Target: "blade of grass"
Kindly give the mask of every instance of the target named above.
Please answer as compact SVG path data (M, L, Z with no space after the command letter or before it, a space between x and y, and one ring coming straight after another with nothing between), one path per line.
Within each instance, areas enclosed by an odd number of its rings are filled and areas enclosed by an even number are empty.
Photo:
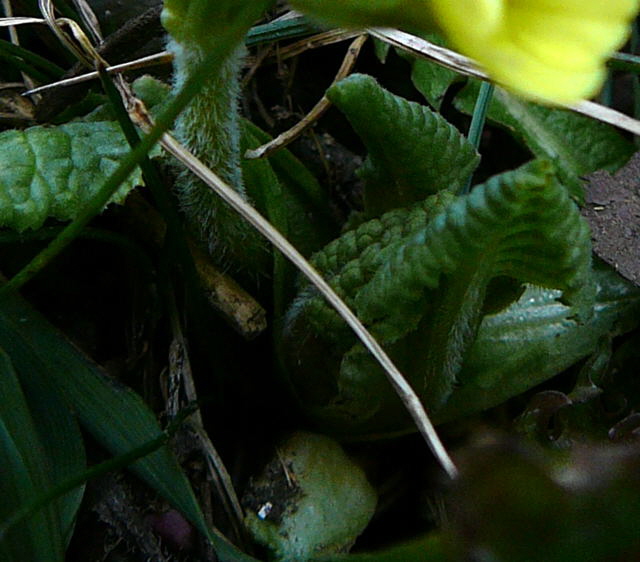
M6 353L0 348L0 458L2 462L2 478L0 478L0 489L3 499L0 509L0 517L13 509L15 505L19 505L43 494L50 487L49 472L50 465L23 392L12 365ZM64 554L63 541L58 510L56 504L49 504L46 509L40 512L11 534L0 538L0 556L8 562L27 560L38 562L62 562Z
M195 411L197 406L193 405L180 413L162 434L138 447L112 458L71 477L51 488L45 493L25 503L0 522L0 541L17 525L37 513L58 498L69 492L82 487L89 480L102 476L110 472L128 467L136 461L149 455L167 444L171 437L188 416Z
M41 82L45 82L49 80L49 77L21 58L17 56L0 51L0 61L4 61L7 66L12 67L34 79Z
M7 294L2 300L0 308L0 344L10 357L19 359L18 367L22 377L48 378L64 399L69 408L76 414L81 424L108 450L115 454L131 451L161 437L162 432L154 415L138 395L109 377L75 347L71 345L59 331L15 294ZM130 469L185 515L212 543L221 560L232 561L248 561L253 559L239 551L218 532L208 528L190 485L174 457L165 446L131 464Z
M468 136L468 140L474 147L478 151L480 144L482 134L486 122L487 110L493 96L494 86L488 82L482 82L473 113ZM469 193L473 178L473 174L469 176L466 184L461 189L459 195L464 195Z
M46 457L49 483L53 486L86 468L86 459L83 440L77 420L59 393L53 378L42 374L46 372L46 365L41 365L37 372L31 372L25 377L23 371L25 359L19 353L12 356L11 360L20 379L20 383L28 404L32 418ZM66 543L70 540L74 526L76 514L82 500L84 490L80 488L58 499L55 506L58 511L61 529ZM27 358L28 368L34 367L34 357ZM31 326L32 330L37 330L38 326Z
M34 68L46 74L51 79L59 79L64 73L64 69L45 58L19 45L15 45L6 40L0 39L0 53L4 53L18 57L28 63Z

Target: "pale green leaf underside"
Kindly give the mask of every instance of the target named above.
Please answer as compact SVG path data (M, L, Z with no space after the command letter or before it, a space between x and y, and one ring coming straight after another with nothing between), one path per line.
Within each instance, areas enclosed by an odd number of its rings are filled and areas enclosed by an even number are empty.
M365 197L365 213L369 219L392 209L419 201L443 189L454 190L468 178L478 164L479 157L474 148L460 132L439 115L427 107L392 94L383 88L370 76L355 74L341 81L328 90L327 96L346 116L367 147L368 156L360 172L366 182Z
M64 221L74 219L86 202L90 200L117 166L122 157L129 152L130 148L118 125L112 122L97 122L91 123L76 122L54 127L37 126L21 131L13 130L0 133L0 226L20 231L39 228L48 217ZM141 173L137 168L114 195L111 202L122 202L132 188L142 183Z
M519 300L501 313L485 317L480 327L478 336L459 375L460 387L456 389L447 403L434 417L440 423L492 407L541 383L594 351L600 338L606 334L613 336L623 333L636 324L640 315L640 290L625 280L607 266L599 265L593 269L597 290L593 315L587 322L577 322L571 308L558 303L559 291L529 287Z

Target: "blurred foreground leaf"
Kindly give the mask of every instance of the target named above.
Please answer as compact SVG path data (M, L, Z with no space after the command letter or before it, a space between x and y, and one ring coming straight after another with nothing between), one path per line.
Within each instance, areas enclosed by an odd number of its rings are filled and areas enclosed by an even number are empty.
M593 445L576 448L569 458L552 457L542 458L537 452L509 442L498 442L487 446L471 448L460 458L461 476L449 498L450 545L454 554L451 560L483 559L499 562L598 562L639 560L640 555L640 501L640 451L638 446Z

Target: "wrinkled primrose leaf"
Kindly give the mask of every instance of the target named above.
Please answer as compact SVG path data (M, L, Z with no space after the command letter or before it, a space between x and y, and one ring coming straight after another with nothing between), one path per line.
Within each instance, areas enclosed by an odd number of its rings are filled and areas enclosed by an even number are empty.
M445 95L450 86L456 82L466 80L459 73L428 60L411 56L402 51L398 50L398 54L409 61L412 67L411 78L413 84L421 93L432 107L439 111ZM426 40L440 46L446 45L441 36L435 34L423 35Z
M256 540L268 547L275 561L308 560L325 555L347 551L372 518L377 502L377 495L367 480L363 470L347 456L339 444L326 436L298 431L279 446L276 453L261 475L253 480L244 500L249 509L246 521L249 529Z
M444 191L409 209L395 211L360 226L326 247L312 260L382 342L433 414L437 415L459 383L460 369L476 337L491 282L505 277L561 290L576 322L589 322L593 315L594 286L591 270L591 248L588 227L548 163L538 162L493 178L461 198ZM290 351L288 375L311 416L333 431L362 433L392 431L408 423L401 406L378 367L312 289L304 287L289 312L284 337ZM496 381L487 373L488 389ZM544 362L546 358L537 356L530 361Z
M602 169L614 171L626 163L635 150L633 143L625 139L614 127L564 109L548 107L519 99L497 86L488 107L487 117L489 121L506 129L538 158L552 160L559 170L563 179L572 190L572 194L579 199L583 197L579 179L583 176ZM413 60L412 81L416 87L434 107L438 107L442 98L452 83L459 79L456 74L429 61ZM472 115L480 87L480 81L468 78L468 83L454 98L455 108L467 114Z
M454 191L465 182L478 164L480 158L474 148L456 128L427 107L392 94L378 85L373 77L356 74L339 82L328 90L327 96L347 117L355 130L365 143L368 153L367 158L359 173L366 183L364 198L366 218L372 218L392 209L412 204L444 189Z
M75 122L54 127L36 126L23 131L13 130L0 133L0 225L19 231L39 228L49 216L60 220L72 220L117 166L120 160L130 149L116 122ZM111 201L121 203L131 189L143 182L138 168L119 189Z
M541 383L594 352L603 335L617 336L636 327L640 316L640 290L622 278L607 266L596 264L594 275L597 288L593 314L587 321L581 322L576 319L571 308L558 301L560 292L531 286L516 303L498 314L485 316L475 342L459 375L460 384L443 408L436 415L438 422L447 421L492 407Z

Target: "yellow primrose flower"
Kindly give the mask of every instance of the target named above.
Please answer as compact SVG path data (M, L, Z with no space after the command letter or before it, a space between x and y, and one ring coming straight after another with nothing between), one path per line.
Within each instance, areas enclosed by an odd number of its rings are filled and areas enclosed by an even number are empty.
M340 25L363 26L397 26L416 31L439 29L455 49L479 62L496 82L524 96L544 101L569 104L595 95L605 79L605 61L628 37L631 21L640 8L640 0L291 0L292 5L302 11Z
M639 9L639 0L434 0L429 2L435 21L456 49L478 61L495 81L525 96L558 103L570 103L591 97L597 93L605 78L605 61L628 37L631 20Z

